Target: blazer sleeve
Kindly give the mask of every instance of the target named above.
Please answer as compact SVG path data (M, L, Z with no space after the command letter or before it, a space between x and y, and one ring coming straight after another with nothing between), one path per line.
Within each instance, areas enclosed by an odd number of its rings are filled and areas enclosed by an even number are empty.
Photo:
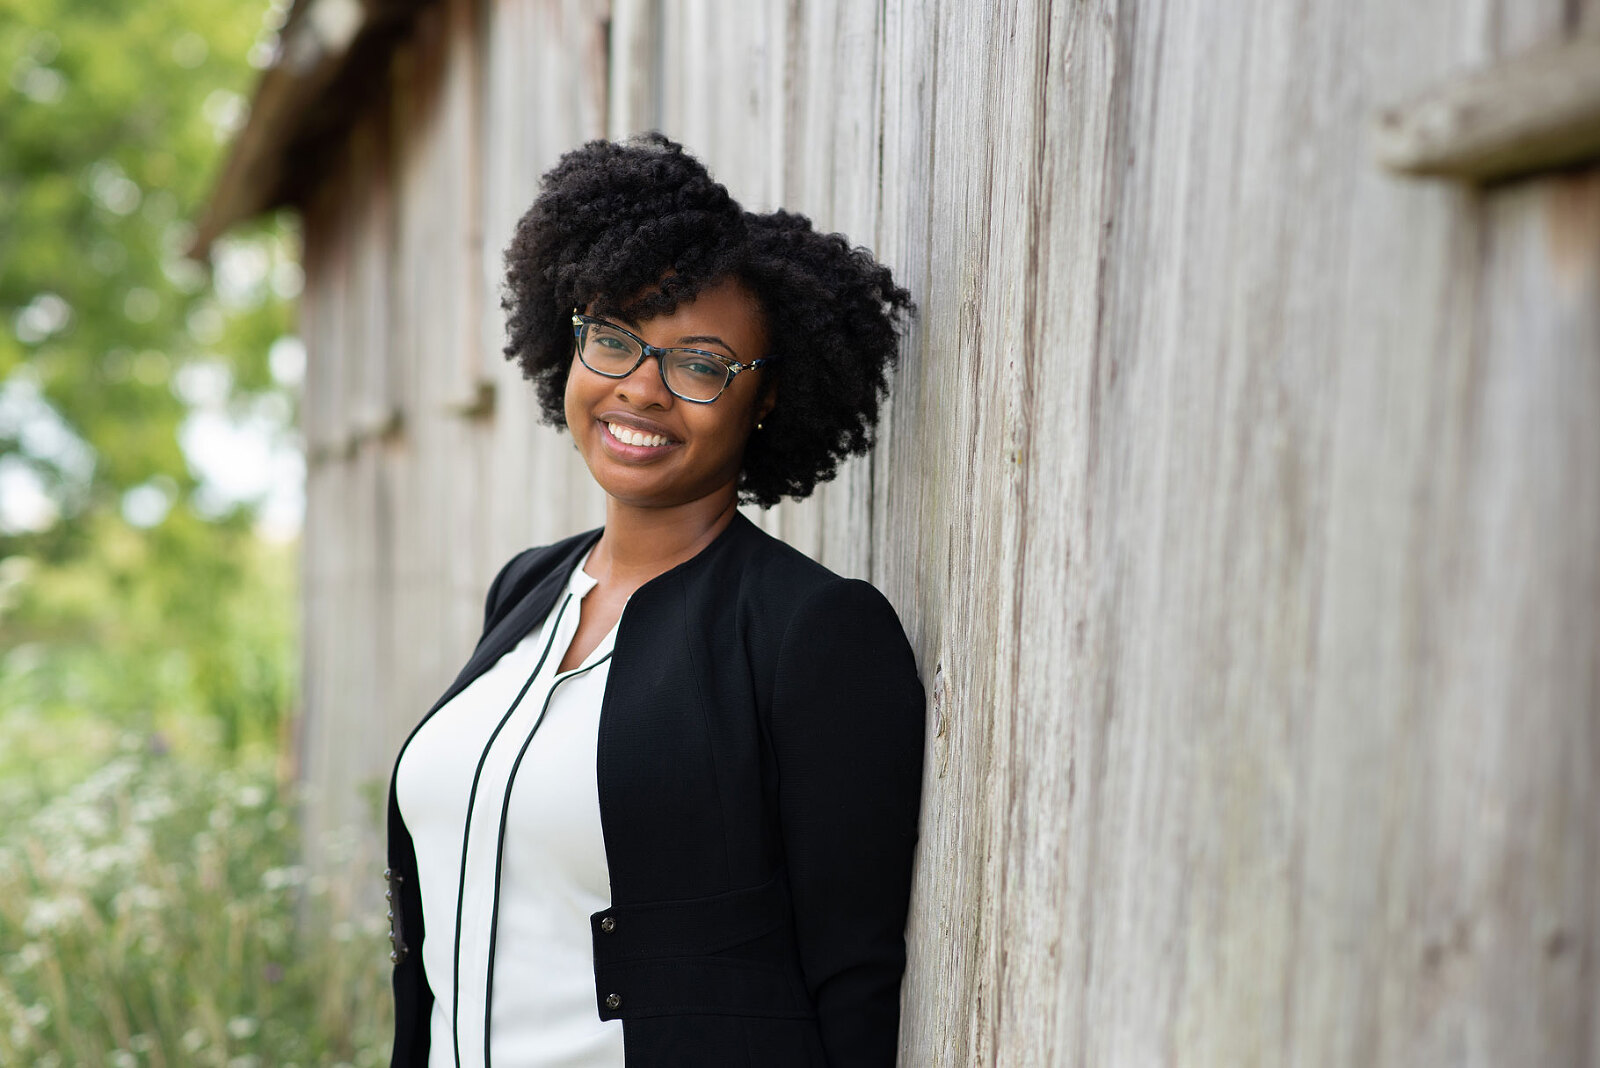
M830 1067L890 1068L896 1060L900 986L905 964L904 936L920 800L925 706L912 652L893 608L878 590L863 581L839 579L813 593L790 620L779 652L772 705L772 735L778 774L778 804L801 963Z

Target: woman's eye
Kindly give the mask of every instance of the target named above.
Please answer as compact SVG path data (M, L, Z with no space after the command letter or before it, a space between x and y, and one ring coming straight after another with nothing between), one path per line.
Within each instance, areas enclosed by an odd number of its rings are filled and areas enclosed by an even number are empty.
M591 343L597 346L618 351L627 351L630 347L626 339L616 335L601 334L591 338Z
M679 366L681 370L693 376L714 379L723 377L726 373L725 368L718 362L707 358L690 356L680 362Z

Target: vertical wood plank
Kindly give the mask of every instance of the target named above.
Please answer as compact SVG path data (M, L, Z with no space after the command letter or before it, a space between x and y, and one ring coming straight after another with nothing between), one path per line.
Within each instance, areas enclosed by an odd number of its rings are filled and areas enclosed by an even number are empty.
M661 21L660 0L612 0L610 23L610 49L608 57L608 106L605 136L617 141L661 126Z
M603 499L566 435L541 424L533 387L502 354L506 335L501 301L504 275L503 256L517 222L536 198L539 177L566 151L605 134L610 68L604 26L610 7L601 0L500 0L489 9L483 177L485 211L483 333L496 388L494 417L486 426L488 488L482 506L488 508L491 545L486 568L477 578L481 596L496 566L524 547L546 543L603 522Z

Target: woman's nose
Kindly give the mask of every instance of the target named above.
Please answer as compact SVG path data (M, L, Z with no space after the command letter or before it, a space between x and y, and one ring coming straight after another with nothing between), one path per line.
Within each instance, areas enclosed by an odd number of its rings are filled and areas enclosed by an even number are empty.
M669 407L674 395L665 387L659 355L651 353L646 355L627 377L617 381L616 393L619 398L642 407L648 406Z

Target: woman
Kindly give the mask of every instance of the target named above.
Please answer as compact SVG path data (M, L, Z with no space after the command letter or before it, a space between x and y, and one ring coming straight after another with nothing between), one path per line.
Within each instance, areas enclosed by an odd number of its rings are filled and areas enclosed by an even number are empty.
M655 134L626 144L595 142L565 156L550 173L507 252L508 351L536 386L546 421L566 428L607 498L605 527L515 556L490 586L482 638L468 664L401 749L388 806L397 1065L598 1068L893 1065L921 768L924 700L911 651L891 606L870 584L840 578L764 533L735 511L740 499L768 507L783 496L804 497L848 455L866 450L910 298L869 255L787 213L748 214L679 146Z

